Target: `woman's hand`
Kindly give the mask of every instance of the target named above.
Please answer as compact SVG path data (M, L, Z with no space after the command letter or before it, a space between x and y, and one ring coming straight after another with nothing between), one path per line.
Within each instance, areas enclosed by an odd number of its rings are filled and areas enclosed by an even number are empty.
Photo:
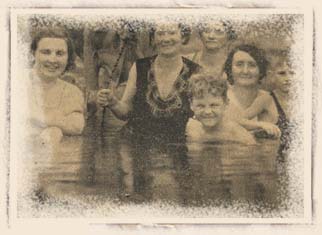
M97 104L99 104L101 106L106 107L104 106L110 107L115 105L118 101L113 92L111 89L102 89L98 91L97 96Z
M279 138L281 136L281 132L279 128L274 124L267 122L259 122L259 127L264 130L267 134L274 137L275 138Z

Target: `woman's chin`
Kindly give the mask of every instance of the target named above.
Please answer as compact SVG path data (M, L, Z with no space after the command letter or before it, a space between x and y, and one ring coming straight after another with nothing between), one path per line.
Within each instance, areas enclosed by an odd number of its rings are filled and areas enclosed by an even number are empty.
M42 77L47 80L52 80L56 79L62 75L62 73L57 71L53 72L46 72L42 73L42 74L41 78Z

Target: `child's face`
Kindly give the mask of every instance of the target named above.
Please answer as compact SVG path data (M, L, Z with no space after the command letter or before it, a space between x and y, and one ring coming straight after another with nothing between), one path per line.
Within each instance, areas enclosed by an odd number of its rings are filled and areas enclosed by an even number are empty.
M208 94L204 97L199 99L194 97L191 104L191 108L193 111L197 120L201 122L204 127L211 128L216 126L219 122L222 119L225 108L225 102L223 98L219 96L215 96Z
M294 75L294 71L286 64L282 64L284 65L277 67L277 68L275 72L275 80L276 88L285 93L288 93L290 89L291 85L291 81Z

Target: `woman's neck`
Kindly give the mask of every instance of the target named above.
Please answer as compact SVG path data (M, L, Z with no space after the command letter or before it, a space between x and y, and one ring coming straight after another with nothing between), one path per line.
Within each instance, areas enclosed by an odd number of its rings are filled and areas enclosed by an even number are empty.
M156 58L156 64L158 67L169 68L176 68L182 64L182 57L180 55L170 56L172 57L167 57L162 55L158 55Z
M38 85L42 86L40 87L47 88L52 86L57 83L58 78L49 78L51 79L42 78L42 76L38 74L37 70L34 69L33 71L34 77L34 82L38 83Z
M221 58L224 54L225 56L227 51L226 48L227 47L218 48L220 49L210 50L208 49L204 47L204 48L201 53L201 61L204 62L209 62L207 61L214 63L212 62L218 58Z
M234 95L238 101L242 106L246 108L250 106L258 95L258 90L259 90L257 85L252 86L248 86L244 87L245 86L239 86L233 85L232 88Z

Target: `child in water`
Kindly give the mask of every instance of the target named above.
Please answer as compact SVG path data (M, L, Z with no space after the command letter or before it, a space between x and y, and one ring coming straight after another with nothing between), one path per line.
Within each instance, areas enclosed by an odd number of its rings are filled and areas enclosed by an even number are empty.
M256 144L254 137L244 128L236 122L234 121L223 118L226 106L228 102L227 97L227 84L225 80L217 79L210 75L204 74L195 74L190 81L191 103L191 108L194 113L194 117L189 120L186 129L188 140L200 142L207 142L211 141L218 142L224 142L229 141L247 144Z

